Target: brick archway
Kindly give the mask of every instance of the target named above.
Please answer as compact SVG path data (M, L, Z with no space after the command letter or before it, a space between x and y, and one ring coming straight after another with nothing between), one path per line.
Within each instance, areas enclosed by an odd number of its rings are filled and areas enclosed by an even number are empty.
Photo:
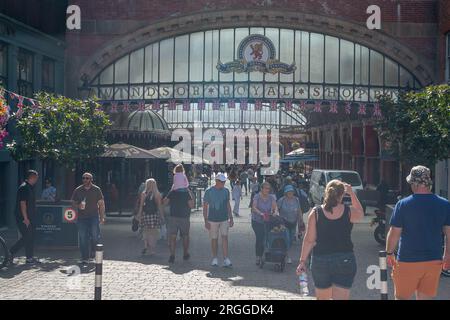
M322 33L355 42L378 51L403 65L409 71L425 86L435 81L433 68L416 53L393 38L378 31L370 31L363 25L357 24L334 18L310 14L271 10L226 10L188 15L181 17L167 19L140 29L130 34L110 42L99 50L81 65L78 78L81 84L89 82L101 71L107 66L124 55L147 45L165 38L173 37L182 34L219 28L246 27L268 27L289 28Z

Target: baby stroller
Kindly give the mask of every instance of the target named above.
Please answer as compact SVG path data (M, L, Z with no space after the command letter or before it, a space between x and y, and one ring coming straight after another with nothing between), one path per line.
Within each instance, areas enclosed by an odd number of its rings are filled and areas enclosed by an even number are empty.
M286 259L289 240L289 236L288 231L284 225L282 218L277 216L270 216L264 224L265 226L265 251L264 258L261 263L259 268L263 268L264 262L275 263L275 270L282 272L284 271L286 263Z

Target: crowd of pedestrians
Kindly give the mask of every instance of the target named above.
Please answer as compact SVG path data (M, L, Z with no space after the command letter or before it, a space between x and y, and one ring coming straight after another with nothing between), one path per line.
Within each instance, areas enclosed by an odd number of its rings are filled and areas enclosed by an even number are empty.
M281 218L288 234L287 249L291 248L293 243L304 234L297 271L299 275L311 271L317 299L349 299L357 268L351 235L354 224L364 218L364 210L351 186L339 180L332 180L326 186L323 204L310 208L304 184L289 177L267 177L262 183L257 168L244 168L239 171L233 169L226 174L218 172L214 173L214 184L205 191L203 199L203 211L204 225L211 243L211 266L219 266L219 241L221 245L222 267L232 267L228 241L229 230L234 224L234 216L239 217L240 200L250 193L251 227L255 236L255 256L257 265L263 265L266 240L265 222L276 216ZM407 178L413 194L397 203L392 214L386 247L388 263L391 267L396 299L410 299L414 294L417 299L431 299L437 295L441 269L450 267L450 202L432 193L431 171L423 166L415 166ZM189 243L191 210L194 206L194 198L183 165L177 165L174 170L173 184L167 194L161 195L156 181L150 177L140 187L134 218L140 227L143 243L142 255L154 255L160 230L164 224L167 229L169 252L169 263L175 263L176 242L179 235L182 240L184 261L190 259ZM101 239L100 226L105 223L105 203L102 191L93 181L93 175L87 172L82 175L82 184L72 192L72 206L77 212L77 224L82 265L93 261L95 246ZM36 217L36 201L34 187L40 177L36 171L30 170L17 192L16 221L21 237L10 249L10 263L13 264L14 257L24 246L27 264L39 263L34 257L34 232ZM49 199L56 198L56 190L47 179L44 194ZM343 199L346 195L351 197L351 205L344 204ZM286 263L292 263L291 257L287 254ZM307 226L304 222L303 214L307 214ZM225 185L230 180L231 192Z

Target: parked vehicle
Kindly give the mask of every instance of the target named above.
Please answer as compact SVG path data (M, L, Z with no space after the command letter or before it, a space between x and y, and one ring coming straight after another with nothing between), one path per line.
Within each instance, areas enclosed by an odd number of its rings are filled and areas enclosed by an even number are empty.
M323 203L325 187L330 181L335 179L340 180L351 185L353 190L355 191L364 189L362 181L358 172L354 171L340 170L327 170L317 169L312 171L310 182L310 187L309 191L310 201L313 206L322 204ZM351 203L350 198L347 194L344 198L344 203L349 204Z

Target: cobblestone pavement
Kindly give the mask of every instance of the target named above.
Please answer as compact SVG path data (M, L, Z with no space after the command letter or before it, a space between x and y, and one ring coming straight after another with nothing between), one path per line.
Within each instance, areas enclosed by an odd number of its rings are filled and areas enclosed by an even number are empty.
M120 218L110 218L102 228L104 248L103 285L103 299L259 299L263 300L280 299L303 299L298 293L298 287L294 264L288 265L283 273L274 271L273 266L267 263L262 271L255 265L254 248L254 235L250 225L249 208L244 208L248 203L248 198L244 197L241 206L242 217L235 219L235 227L230 230L230 254L233 264L231 269L210 266L210 250L208 236L204 228L202 215L200 211L193 212L191 220L191 261L182 261L181 242L178 243L178 249L175 265L168 265L168 248L164 241L159 242L156 257L144 257L140 255L142 245L137 235L130 232L130 219ZM12 268L0 271L0 299L93 299L94 289L94 265L82 270L80 275L67 276L66 268L76 264L79 256L78 250L38 250L37 254L44 262L35 268L24 265L24 257L16 258L17 265ZM377 255L380 248L373 238L373 230L368 226L367 221L355 226L353 236L359 268L352 294L352 299L379 299L379 292L367 289L366 283L368 276L366 272L367 266L379 263ZM441 278L439 299L450 299L450 278ZM293 262L298 261L300 243L296 242L290 252ZM389 283L390 297L392 299L392 283ZM311 281L311 295L314 295ZM14 239L8 238L9 243Z

